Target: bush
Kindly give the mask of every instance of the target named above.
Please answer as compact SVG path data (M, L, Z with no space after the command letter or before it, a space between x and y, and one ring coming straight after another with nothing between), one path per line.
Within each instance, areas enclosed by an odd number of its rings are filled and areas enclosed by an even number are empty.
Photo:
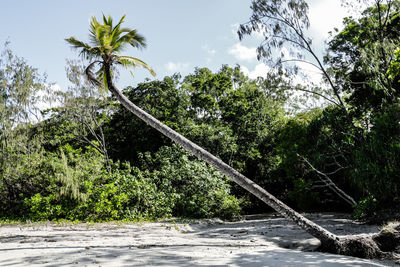
M143 161L141 168L131 166L127 163L123 164L117 163L113 164L110 173L106 169L102 155L92 148L77 149L65 144L58 152L48 153L41 164L42 174L48 186L39 192L33 191L31 195L24 198L23 209L27 211L26 216L33 220L54 220L61 219L91 221L100 221L130 219L153 219L173 216L181 216L198 218L211 217L218 217L230 219L237 218L241 212L237 199L229 193L229 186L225 177L204 163L194 160L190 160L188 154L176 146L170 147L164 147L152 157L148 154L142 155Z
M171 201L167 199L164 192L160 192L151 180L143 177L142 172L136 168L131 168L128 163L122 166L117 163L113 165L110 173L106 171L102 155L90 147L84 152L80 149L73 149L70 145L65 145L56 153L50 153L42 166L46 173L46 177L49 184L46 191L38 193L24 199L25 210L28 210L28 217L33 220L48 220L61 219L98 221L111 220L165 217L173 215L170 206Z
M219 217L229 219L233 219L238 217L240 213L240 209L238 201L234 196L230 195L230 188L227 178L217 171L205 163L193 158L181 148L176 145L170 147L164 146L152 157L149 153L141 155L142 163L142 168L149 170L148 177L153 180L159 190L172 198L173 203L171 206L173 210L173 215L198 218L209 217Z
M377 210L376 199L371 195L369 195L369 196L359 201L356 206L353 213L354 213L354 217L357 219L364 219L373 216L374 214Z

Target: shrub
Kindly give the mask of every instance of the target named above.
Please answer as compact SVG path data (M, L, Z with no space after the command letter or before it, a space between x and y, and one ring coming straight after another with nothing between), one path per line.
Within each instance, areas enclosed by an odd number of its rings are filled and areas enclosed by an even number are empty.
M190 160L188 154L178 147L164 147L152 157L148 153L142 167L132 167L129 163L121 164L117 162L113 164L110 173L106 170L102 155L92 148L77 149L65 144L58 152L48 153L41 165L44 178L49 186L39 192L32 192L31 196L25 197L23 204L29 218L33 220L49 220L62 219L92 221L101 221L127 219L151 219L169 217L173 215L198 218L209 217L235 218L239 216L240 208L237 199L229 193L229 186L226 178L212 168L197 160Z
M230 195L230 188L227 178L217 171L205 163L193 158L181 148L176 145L170 147L165 146L152 156L147 153L140 156L142 160L142 168L149 170L148 177L153 180L159 190L172 198L173 203L171 206L173 210L173 215L180 216L200 218L207 217L219 217L228 219L232 219L238 217L240 213L240 209L238 201L234 196Z

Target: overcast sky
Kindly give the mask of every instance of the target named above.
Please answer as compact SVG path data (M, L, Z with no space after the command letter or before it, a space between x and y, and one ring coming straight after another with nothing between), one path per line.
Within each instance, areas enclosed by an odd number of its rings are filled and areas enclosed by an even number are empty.
M148 46L144 51L130 49L124 53L136 57L145 61L155 69L158 80L179 71L182 75L192 73L195 67L207 67L216 72L224 64L234 65L240 64L244 72L252 77L265 73L266 67L256 60L255 48L261 40L256 38L245 38L244 42L239 42L236 31L238 25L246 21L251 16L250 0L149 0L145 1L141 0L68 0L63 1L45 0L15 0L2 2L0 21L0 42L10 41L12 50L19 56L25 58L29 64L37 68L48 76L48 81L58 84L62 88L69 86L65 74L66 59L77 59L79 54L71 49L64 39L73 36L83 41L88 41L88 30L90 17L95 16L100 17L102 13L111 15L116 20L126 13L126 27L135 28L146 37ZM342 19L346 14L340 5L341 0L309 0L311 28L310 32L314 40L315 49L322 52L324 41L333 27L340 27ZM134 81L128 74L122 73L118 85L121 89L128 85L136 84L151 76L144 70L136 69Z

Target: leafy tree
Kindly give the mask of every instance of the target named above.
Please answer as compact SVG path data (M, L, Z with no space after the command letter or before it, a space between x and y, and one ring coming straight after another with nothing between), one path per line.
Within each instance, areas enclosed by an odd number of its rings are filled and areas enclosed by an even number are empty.
M64 136L65 142L75 142L76 147L90 145L102 154L106 160L106 165L109 160L104 131L104 123L108 121L113 111L112 104L109 99L105 98L98 94L98 90L90 83L87 80L83 75L84 68L76 62L67 61L67 76L71 84L67 90L55 92L60 106L59 106L48 111L51 115L50 119L46 120L47 129L54 128L53 134L57 135Z
M350 131L342 112L337 107L331 106L322 110L318 109L307 112L300 113L289 119L287 123L280 132L278 150L282 158L283 162L282 166L286 173L312 183L304 183L309 185L309 191L313 188L321 193L320 196L325 196L324 201L333 200L329 197L333 192L335 196L341 200L340 204L347 203L351 209L356 204L355 200L345 192L351 192L353 196L355 190L349 186L350 182L348 178L348 174L351 156L348 152L354 147L354 140L342 134Z
M397 48L395 51L395 58L391 63L388 70L389 76L389 78L393 80L395 82L400 82L400 48Z
M328 129L328 149L326 154L320 154L320 158L329 157L333 159L333 163L340 169L342 165L335 160L336 154L346 154L345 161L350 160L356 147L364 144L365 140L364 130L360 124L353 115L343 96L344 89L334 76L331 70L327 68L322 60L318 58L312 48L312 40L306 36L306 30L309 26L309 21L307 16L308 6L305 1L281 0L274 1L254 0L251 6L253 13L248 23L241 24L238 31L240 39L255 32L261 32L264 36L264 40L257 49L258 55L258 59L262 59L274 66L283 66L285 63L285 71L290 74L297 74L299 63L311 65L320 71L327 86L323 91L317 91L318 87L300 88L302 90L322 97L337 108L340 113L338 123L344 118L346 131L337 134L334 128ZM382 30L378 37L379 45L373 45L369 51L365 50L368 56L376 57L375 49L381 50L385 44ZM379 17L378 23L380 27L384 20L389 21L389 16L381 16L380 10L384 10L380 0L375 2ZM349 244L345 242L338 246L345 250L349 249L349 253L356 253L351 248L352 240ZM385 62L386 57L382 57L375 61L375 66L381 66ZM353 241L366 248L369 241L361 240ZM366 70L376 69L382 72L382 68L371 67L367 66ZM325 176L329 172L322 172L316 168L316 172ZM383 75L387 75L387 69L383 69ZM343 64L348 64L348 61L338 61ZM395 19L397 13L393 13ZM349 65L351 69L355 65ZM325 131L325 127L319 129ZM309 167L314 168L313 163ZM387 1L393 3L398 1ZM349 147L351 150L344 150ZM381 73L377 73L378 78ZM390 82L390 78L385 80ZM384 14L389 14L392 12L388 12ZM290 58L286 57L288 53Z
M388 70L390 80L391 79L395 81L393 82L399 82L400 80L400 48L397 48L395 51L395 58L391 63Z
M19 125L7 134L8 141L2 140L0 156L0 216L5 216L9 215L16 217L23 215L24 211L22 207L23 199L30 196L32 192L39 191L46 187L46 182L41 175L41 162L45 156L45 152L42 146L43 140L43 135L33 135L34 128L28 125Z
M76 149L68 144L59 147L56 152L47 152L39 162L40 170L37 175L42 177L43 188L31 188L31 194L23 196L19 210L24 212L21 217L36 220L53 220L62 219L92 221L131 219L132 220L162 218L171 216L204 217L238 218L240 210L237 199L229 193L229 186L225 178L211 167L197 160L189 159L187 154L182 149L175 147L164 147L154 154L147 153L142 156L142 167L131 167L129 163L122 164L116 163L111 165L111 171L105 168L104 157L92 146Z
M281 214L296 223L305 230L320 240L323 247L338 253L354 253L347 249L348 244L353 244L361 241L352 239L340 238L314 223L293 210L266 191L219 159L157 120L139 108L126 98L114 85L112 79L112 68L114 64L131 65L138 65L146 67L151 70L144 62L128 57L119 56L118 54L125 45L132 45L135 47L143 46L145 40L137 35L136 30L120 30L120 24L123 22L124 16L114 28L111 17L107 18L103 17L103 25L98 22L94 17L91 21L91 36L93 47L74 38L67 39L75 48L80 49L82 54L87 57L94 60L88 67L86 72L92 81L99 86L102 84L93 76L91 70L95 64L100 64L100 73L106 86L121 103L125 107L137 116L153 127L179 144L191 153L199 158L204 160L216 168L231 179L269 205ZM126 35L120 36L126 31Z
M135 165L138 159L138 152L149 152L154 153L159 150L162 146L171 144L171 142L161 134L141 120L122 106L118 106L116 111L110 120L106 125L106 136L109 147L111 157L115 160L128 161ZM187 97L180 91L179 86L180 82L178 76L166 77L162 80L149 81L144 83L140 83L137 87L128 87L123 91L131 101L156 117L164 123L176 129L185 125L186 119L188 115L186 108L188 106Z
M395 50L399 45L400 41L400 34L399 30L400 20L399 16L400 6L400 1L387 1L387 5L380 3L383 1L377 1L374 5L365 9L359 19L349 17L344 19L344 29L336 33L333 38L329 43L328 53L324 60L330 67L330 71L336 83L341 89L341 91L348 94L346 101L350 104L357 118L368 117L368 113L382 110L386 105L398 102L400 85L398 81L390 79L389 69L394 58Z
M264 36L264 40L260 44L257 49L258 60L262 60L274 68L278 67L285 70L287 74L292 75L296 74L306 80L308 75L305 71L302 71L301 65L307 65L311 66L320 72L325 81L328 86L323 87L319 84L313 84L309 82L311 90L300 86L295 87L295 89L321 97L329 103L338 106L346 115L348 112L340 93L340 88L335 84L323 63L314 50L312 44L312 39L307 36L307 30L310 25L308 17L308 5L305 0L296 1L290 0L279 0L273 1L253 0L251 6L253 12L249 21L240 25L238 32L239 38L242 40L246 35L250 35L255 32L259 32Z
M39 74L37 70L31 66L30 67L24 59L14 55L7 42L1 54L0 63L0 112L1 116L0 125L1 132L4 138L8 128L11 129L21 123L25 123L38 121L40 114L40 109L39 105L40 97L39 92L44 92L47 88L45 85L45 77Z
M345 100L350 107L351 115L362 130L362 142L342 142L348 139L353 139L350 131L341 131L348 136L342 136L340 143L337 138L335 144L346 154L348 171L347 176L348 183L357 188L357 194L362 199L358 208L364 209L366 202L376 209L383 207L388 208L398 205L396 201L389 202L386 197L391 197L397 190L397 179L395 174L398 166L392 163L397 161L397 152L396 145L400 132L392 126L396 123L397 106L399 99L400 82L396 78L396 50L399 46L399 19L400 1L385 1L377 0L372 2L361 14L359 18L348 17L344 19L344 30L336 32L329 44L328 53L324 61L330 66L329 70L335 81L347 95ZM392 118L391 123L387 123L388 118ZM370 214L375 209L368 209ZM386 183L390 187L384 187Z
M21 196L29 195L32 188L40 184L40 177L37 177L37 172L38 164L43 156L42 140L42 136L32 136L32 123L37 121L41 116L40 111L41 105L44 103L39 94L44 92L49 88L45 84L45 77L39 73L36 69L31 66L22 58L15 56L6 43L0 58L0 204L0 213L9 213L16 210L21 204Z
M259 60L263 60L272 67L276 67L280 68L282 73L285 72L291 77L298 75L307 81L305 72L301 70L300 66L305 64L313 67L320 72L324 80L325 84L314 84L310 82L308 86L290 86L295 90L299 90L324 99L328 103L335 106L340 110L347 120L346 124L350 126L351 133L356 139L361 141L362 137L360 134L361 130L357 127L352 118L344 101L341 89L332 78L324 63L315 52L312 46L312 39L307 36L307 30L309 26L308 14L308 4L304 1L293 1L289 0L271 1L258 1L253 1L251 6L253 13L249 21L239 26L238 32L239 38L243 39L245 35L250 35L255 32L263 33L264 38L257 50ZM323 179L337 189L336 192L343 191L335 184L333 180L327 176ZM320 174L327 175L322 171L315 168L309 159L305 158L303 159L310 164L310 168ZM355 201L350 197L345 197L351 205L355 205Z
M354 168L350 169L349 174L351 183L359 188L362 199L358 207L358 211L362 210L358 217L367 217L380 210L392 209L396 212L400 204L399 193L400 185L399 166L400 160L400 110L398 104L386 107L385 111L374 117L371 123L373 126L368 134L364 145L357 148L353 153ZM365 207L364 203L371 206L366 212L362 211Z

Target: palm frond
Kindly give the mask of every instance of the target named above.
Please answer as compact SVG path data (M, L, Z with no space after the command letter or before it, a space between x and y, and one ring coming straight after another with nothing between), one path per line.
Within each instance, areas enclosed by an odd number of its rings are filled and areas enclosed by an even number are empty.
M64 40L66 41L72 45L72 47L76 49L81 48L90 48L90 44L89 46L88 44L78 40L74 37L71 37Z
M71 44L73 49L81 49L80 54L83 57L89 60L93 60L92 59L100 56L101 55L100 51L96 48L91 47L89 44L83 42L78 40L74 37L71 37L64 40Z
M146 63L140 59L128 56L117 56L116 58L117 62L127 68L136 67L143 67L147 69L151 74L151 75L155 77L156 75L155 71Z
M107 43L107 37L111 28L107 25L103 25L99 23L95 17L92 17L90 25L90 35L91 43L98 46L103 47L108 44Z
M108 91L108 89L107 76L106 76L104 64L101 64L100 68L97 70L95 74L97 78L95 79L100 83L97 85L100 89L100 92L101 94L109 92ZM112 80L114 77L114 73L112 69L110 69L110 76ZM103 82L100 82L101 81Z
M106 18L104 14L103 15L103 21L104 25L108 25L111 29L112 27L112 18L109 14L108 19Z
M131 30L117 40L118 43L125 44L129 44L134 47L139 49L146 48L147 45L145 39L143 35L138 34L136 29L132 30Z
M90 83L91 83L96 86L101 86L101 82L99 82L97 78L96 79L94 72L93 74L93 69L96 63L101 63L100 61L96 61L89 64L89 65L85 70L85 74Z
M120 28L121 24L123 23L126 16L125 14L120 20L119 22L112 30L110 38L111 40L111 45L112 45L114 49L114 47L117 41L120 37L120 35L125 31L121 31Z

